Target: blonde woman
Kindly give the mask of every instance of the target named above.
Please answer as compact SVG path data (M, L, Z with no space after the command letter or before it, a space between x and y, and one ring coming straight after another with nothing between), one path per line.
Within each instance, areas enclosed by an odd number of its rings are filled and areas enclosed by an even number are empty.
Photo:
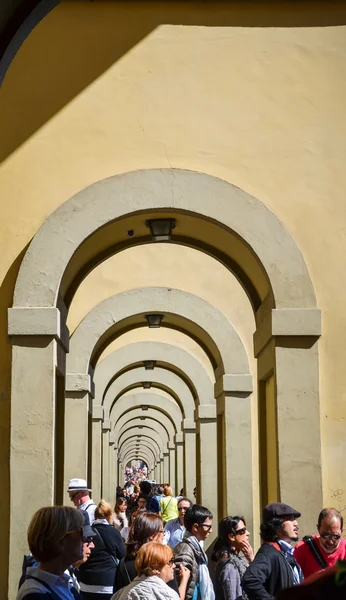
M93 540L95 546L91 551L88 561L82 564L79 569L80 592L81 600L109 600L113 593L114 583L118 565L120 560L125 554L125 547L119 531L111 525L113 517L112 507L105 501L101 500L97 506L95 512L95 521L93 522L92 527L96 534Z
M177 502L176 498L172 497L172 489L168 484L164 488L164 497L160 499L161 516L164 522L165 523L172 519L176 519L178 515Z

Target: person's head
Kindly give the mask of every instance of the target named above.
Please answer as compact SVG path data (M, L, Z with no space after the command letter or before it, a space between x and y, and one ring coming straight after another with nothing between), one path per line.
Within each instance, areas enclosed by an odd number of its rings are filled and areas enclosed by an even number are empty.
M175 565L172 550L166 545L154 542L148 542L140 548L136 557L135 564L138 576L144 575L148 577L155 575L167 583L174 578L174 569Z
M182 496L184 496L184 488L181 488L179 495Z
M169 497L167 496L172 496L172 488L168 485L167 484L164 488L164 496Z
M164 491L164 488L161 486L160 485L157 489L157 494L159 495L163 495Z
M143 480L145 481L141 481L139 485L141 493L145 494L146 495L150 495L152 488L151 484L149 481Z
M127 554L136 555L140 547L144 544L150 541L154 541L159 543L163 543L164 531L163 522L161 518L158 514L144 511L139 514L133 522L131 527L130 534L127 546Z
M341 513L334 508L325 508L319 513L317 527L319 535L319 540L322 547L326 554L331 554L336 551L340 544L341 538L343 531L343 518Z
M239 552L242 548L243 541L248 541L249 537L249 533L246 527L246 523L244 517L240 516L228 516L219 522L218 531L218 537L213 550L212 559L217 561L222 556L231 554L232 550Z
M104 500L102 498L95 510L95 519L105 519L109 522L111 521L113 513L111 505Z
M262 539L266 542L275 542L279 540L285 541L289 543L298 541L298 533L299 529L297 519L302 515L300 513L288 505L283 503L278 502L267 505L263 510L263 520L260 529Z
M211 512L206 508L200 505L195 504L186 510L184 518L184 523L186 530L196 537L198 541L202 541L206 540L209 535L212 531L212 520L213 516Z
M196 500L197 493L197 489L198 488L194 487L193 492L194 497Z
M92 491L88 488L86 480L78 478L72 478L69 482L67 491L71 500L75 506L77 508L86 502L90 500L89 492Z
M71 507L50 506L39 509L32 518L28 528L28 543L31 553L37 561L44 563L55 561L65 568L83 557L83 545L84 541L83 532L84 519L82 513Z
M183 498L180 498L177 504L178 516L179 520L182 525L184 525L184 519L186 511L186 510L190 508L192 504L190 500L185 497L181 497Z
M140 493L138 497L138 508L142 509L146 509L147 505L149 501L149 497L145 494L144 493Z
M122 496L118 496L116 499L114 510L115 513L118 514L121 512L126 512L127 508L127 502L126 498Z

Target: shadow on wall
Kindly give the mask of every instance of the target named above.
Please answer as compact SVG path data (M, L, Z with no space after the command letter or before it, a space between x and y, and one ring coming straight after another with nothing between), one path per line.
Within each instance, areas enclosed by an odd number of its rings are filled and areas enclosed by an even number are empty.
M182 2L178 0L154 1L74 0L65 0L49 13L33 30L14 59L5 77L0 96L0 110L2 125L2 140L0 150L1 162L112 65L160 25L206 26L213 27L312 27L346 24L346 4L342 2L302 2L273 0L269 2L193 1Z

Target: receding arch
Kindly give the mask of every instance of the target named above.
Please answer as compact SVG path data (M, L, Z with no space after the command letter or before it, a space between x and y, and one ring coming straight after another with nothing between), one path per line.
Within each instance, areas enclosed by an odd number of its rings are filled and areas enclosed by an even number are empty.
M213 383L208 374L202 365L195 357L185 350L173 345L161 342L136 342L123 347L115 351L97 364L94 375L95 393L95 400L96 404L101 405L105 394L109 386L116 377L123 372L143 364L143 361L151 360L155 360L157 366L171 370L184 379L194 396L201 405L209 405L214 394ZM151 372L149 369L148 375L149 377Z
M166 448L170 438L168 432L162 424L157 421L147 418L144 422L138 418L136 419L132 419L125 423L115 434L115 428L114 431L115 444L120 443L123 433L134 429L137 431L139 430L147 433L149 430L155 432L166 445Z
M113 296L100 303L84 318L71 337L66 369L70 373L89 373L91 364L95 365L104 348L126 329L146 325L145 313L156 312L165 314L162 324L184 331L199 343L206 351L214 367L220 375L224 373L249 373L249 363L243 343L230 321L217 309L200 297L180 290L156 287L150 287L131 290Z
M158 450L162 452L167 449L168 439L163 439L157 431L152 428L145 426L144 425L142 429L137 426L133 426L119 434L118 441L118 449L120 449L125 441L131 439L137 439L141 442L147 439L157 446Z
M69 288L78 285L83 269L85 274L85 247L81 263L78 251L86 240L91 247L88 266L89 270L99 262L102 254L102 244L97 245L94 238L102 230L105 258L109 255L109 242L105 229L115 221L131 216L133 222L135 215L148 214L153 211L179 217L175 235L177 240L198 247L198 229L184 231L184 215L191 215L205 222L204 230L216 225L220 232L226 231L229 237L228 256L239 280L243 284L253 303L262 301L271 290L275 308L295 307L316 307L316 299L310 277L301 253L293 239L274 214L258 200L231 184L204 173L175 169L154 169L132 172L112 177L96 183L83 190L67 201L48 217L30 244L18 274L14 296L14 307L57 307L59 292L66 296ZM119 247L149 241L144 222L142 229L129 243L125 224L123 236L118 243ZM208 252L217 251L215 238L213 245ZM60 291L61 282L65 289ZM111 254L117 250L113 247Z
M139 447L145 448L151 452L153 453L154 460L158 459L160 455L160 449L155 446L150 438L146 438L144 437L141 441L139 446L138 447L139 450ZM137 446L134 438L128 440L123 443L119 451L121 452L125 452L130 449L132 449L136 450Z
M165 400L163 403L162 396L154 393L146 394L136 393L119 398L117 402L113 406L110 414L110 418L113 423L117 421L121 415L134 409L141 408L142 406L146 406L158 409L173 421L177 430L181 432L182 426L182 415L181 411L174 400ZM142 409L144 417L146 411Z
M182 379L175 374L164 369L158 368L148 374L143 366L126 372L115 379L107 391L104 397L103 405L106 419L108 417L112 406L125 391L142 387L142 382L147 382L151 383L153 388L157 387L165 390L176 400L182 412L183 418L194 418L195 403L190 390Z
M147 420L155 423L159 424L166 430L169 437L170 441L173 441L174 437L177 432L173 421L166 415L157 409L152 408L148 407L148 410L145 411L145 416L141 408L133 409L129 415L127 411L118 418L118 419L114 424L114 434L116 439L118 433L124 425L133 421L146 422Z

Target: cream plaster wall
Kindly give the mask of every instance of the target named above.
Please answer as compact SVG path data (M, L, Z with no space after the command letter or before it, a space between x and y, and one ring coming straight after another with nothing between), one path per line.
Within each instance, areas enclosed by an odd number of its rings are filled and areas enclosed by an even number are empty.
M232 182L264 202L287 227L304 254L323 313L323 334L320 344L320 365L325 504L336 503L331 490L345 489L346 469L344 458L346 380L344 334L346 326L344 273L346 265L346 204L344 199L346 146L346 27L233 27L195 26L190 5L189 26L168 24L183 21L178 4L171 2L167 16L163 7L157 20L152 5L148 5L144 16L139 4L127 12L126 3L84 2L63 2L42 21L21 47L6 76L0 95L1 134L0 151L5 158L0 167L0 279L2 283L0 302L0 393L0 460L4 498L8 497L9 347L6 331L6 309L10 304L21 253L46 217L59 205L85 186L111 175L137 169L169 166L203 171ZM240 296L227 295L232 276L223 277L220 267L212 267L210 290L203 268L212 260L179 248L179 265L185 266L185 257L193 267L192 272L181 269L172 283L174 247L165 248L160 256L154 248L132 250L108 261L86 280L76 298L70 322L75 325L85 313L89 301L93 304L112 288L129 289L142 278L150 284L173 285L200 294L237 321L246 346L254 322ZM198 18L206 24L214 19L215 3L206 3ZM119 269L116 280L109 275L112 268ZM126 254L131 268L126 272ZM155 272L149 267L154 259Z

